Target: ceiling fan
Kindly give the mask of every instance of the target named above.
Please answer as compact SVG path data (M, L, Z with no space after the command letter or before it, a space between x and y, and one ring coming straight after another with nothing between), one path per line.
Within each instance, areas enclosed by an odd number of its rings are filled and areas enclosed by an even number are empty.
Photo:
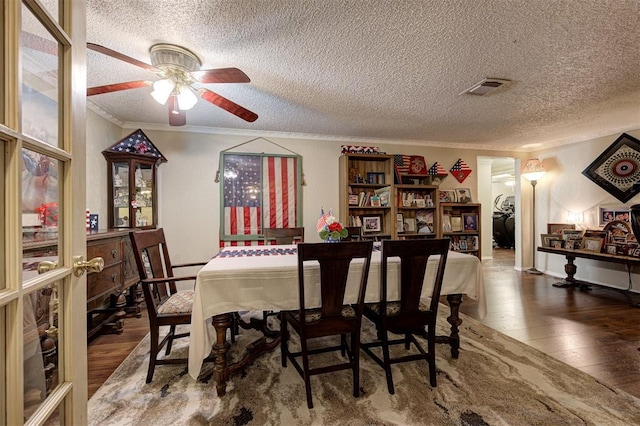
M92 50L156 73L160 78L154 82L143 80L118 83L87 88L87 96L91 96L153 85L152 97L159 103L168 105L169 121L170 126L182 126L186 124L186 111L192 108L198 101L196 94L201 98L231 113L248 122L253 122L259 117L255 113L208 89L192 87L193 83L247 83L251 81L245 73L236 68L227 68L200 70L201 62L197 56L187 49L180 46L169 44L155 44L150 49L151 65L105 47L92 43L87 43L87 47Z

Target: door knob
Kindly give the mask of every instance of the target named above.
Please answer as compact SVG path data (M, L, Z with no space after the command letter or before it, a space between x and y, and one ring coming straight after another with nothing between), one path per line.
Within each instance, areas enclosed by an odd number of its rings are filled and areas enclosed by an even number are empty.
M96 257L88 261L85 260L83 256L75 256L73 265L74 273L79 278L85 271L90 272L101 272L104 268L104 260L100 257Z

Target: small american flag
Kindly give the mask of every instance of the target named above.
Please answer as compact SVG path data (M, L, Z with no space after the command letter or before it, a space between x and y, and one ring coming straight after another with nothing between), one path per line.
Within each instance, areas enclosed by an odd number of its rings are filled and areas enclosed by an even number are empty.
M410 165L411 155L402 155L394 154L394 165L398 174L409 174L410 169Z
M321 209L321 213L317 223L317 231L319 232L327 226L327 220L331 215L331 211L327 213L325 213L323 209Z
M472 171L466 163L460 158L452 167L450 171L455 178L461 183L466 179L466 178Z

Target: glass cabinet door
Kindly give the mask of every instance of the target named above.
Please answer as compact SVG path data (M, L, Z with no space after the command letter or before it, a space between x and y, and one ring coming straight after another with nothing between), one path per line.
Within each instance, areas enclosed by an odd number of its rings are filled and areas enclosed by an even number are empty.
M135 227L148 227L155 226L154 220L153 189L153 179L154 165L148 164L135 163L135 200L131 201L135 216Z
M130 222L131 218L129 197L130 191L130 166L128 161L122 162L112 162L113 190L113 227L118 228L126 228L130 227Z

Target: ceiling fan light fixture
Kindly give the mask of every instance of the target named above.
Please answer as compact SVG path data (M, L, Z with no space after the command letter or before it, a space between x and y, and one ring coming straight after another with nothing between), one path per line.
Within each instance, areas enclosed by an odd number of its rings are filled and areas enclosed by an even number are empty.
M166 104L169 97L172 93L176 85L175 81L171 79L161 79L153 83L154 90L152 91L151 95L156 101L162 105Z
M184 85L180 85L178 91L177 99L178 103L179 110L189 110L193 108L198 101L197 97L193 91L190 86Z

